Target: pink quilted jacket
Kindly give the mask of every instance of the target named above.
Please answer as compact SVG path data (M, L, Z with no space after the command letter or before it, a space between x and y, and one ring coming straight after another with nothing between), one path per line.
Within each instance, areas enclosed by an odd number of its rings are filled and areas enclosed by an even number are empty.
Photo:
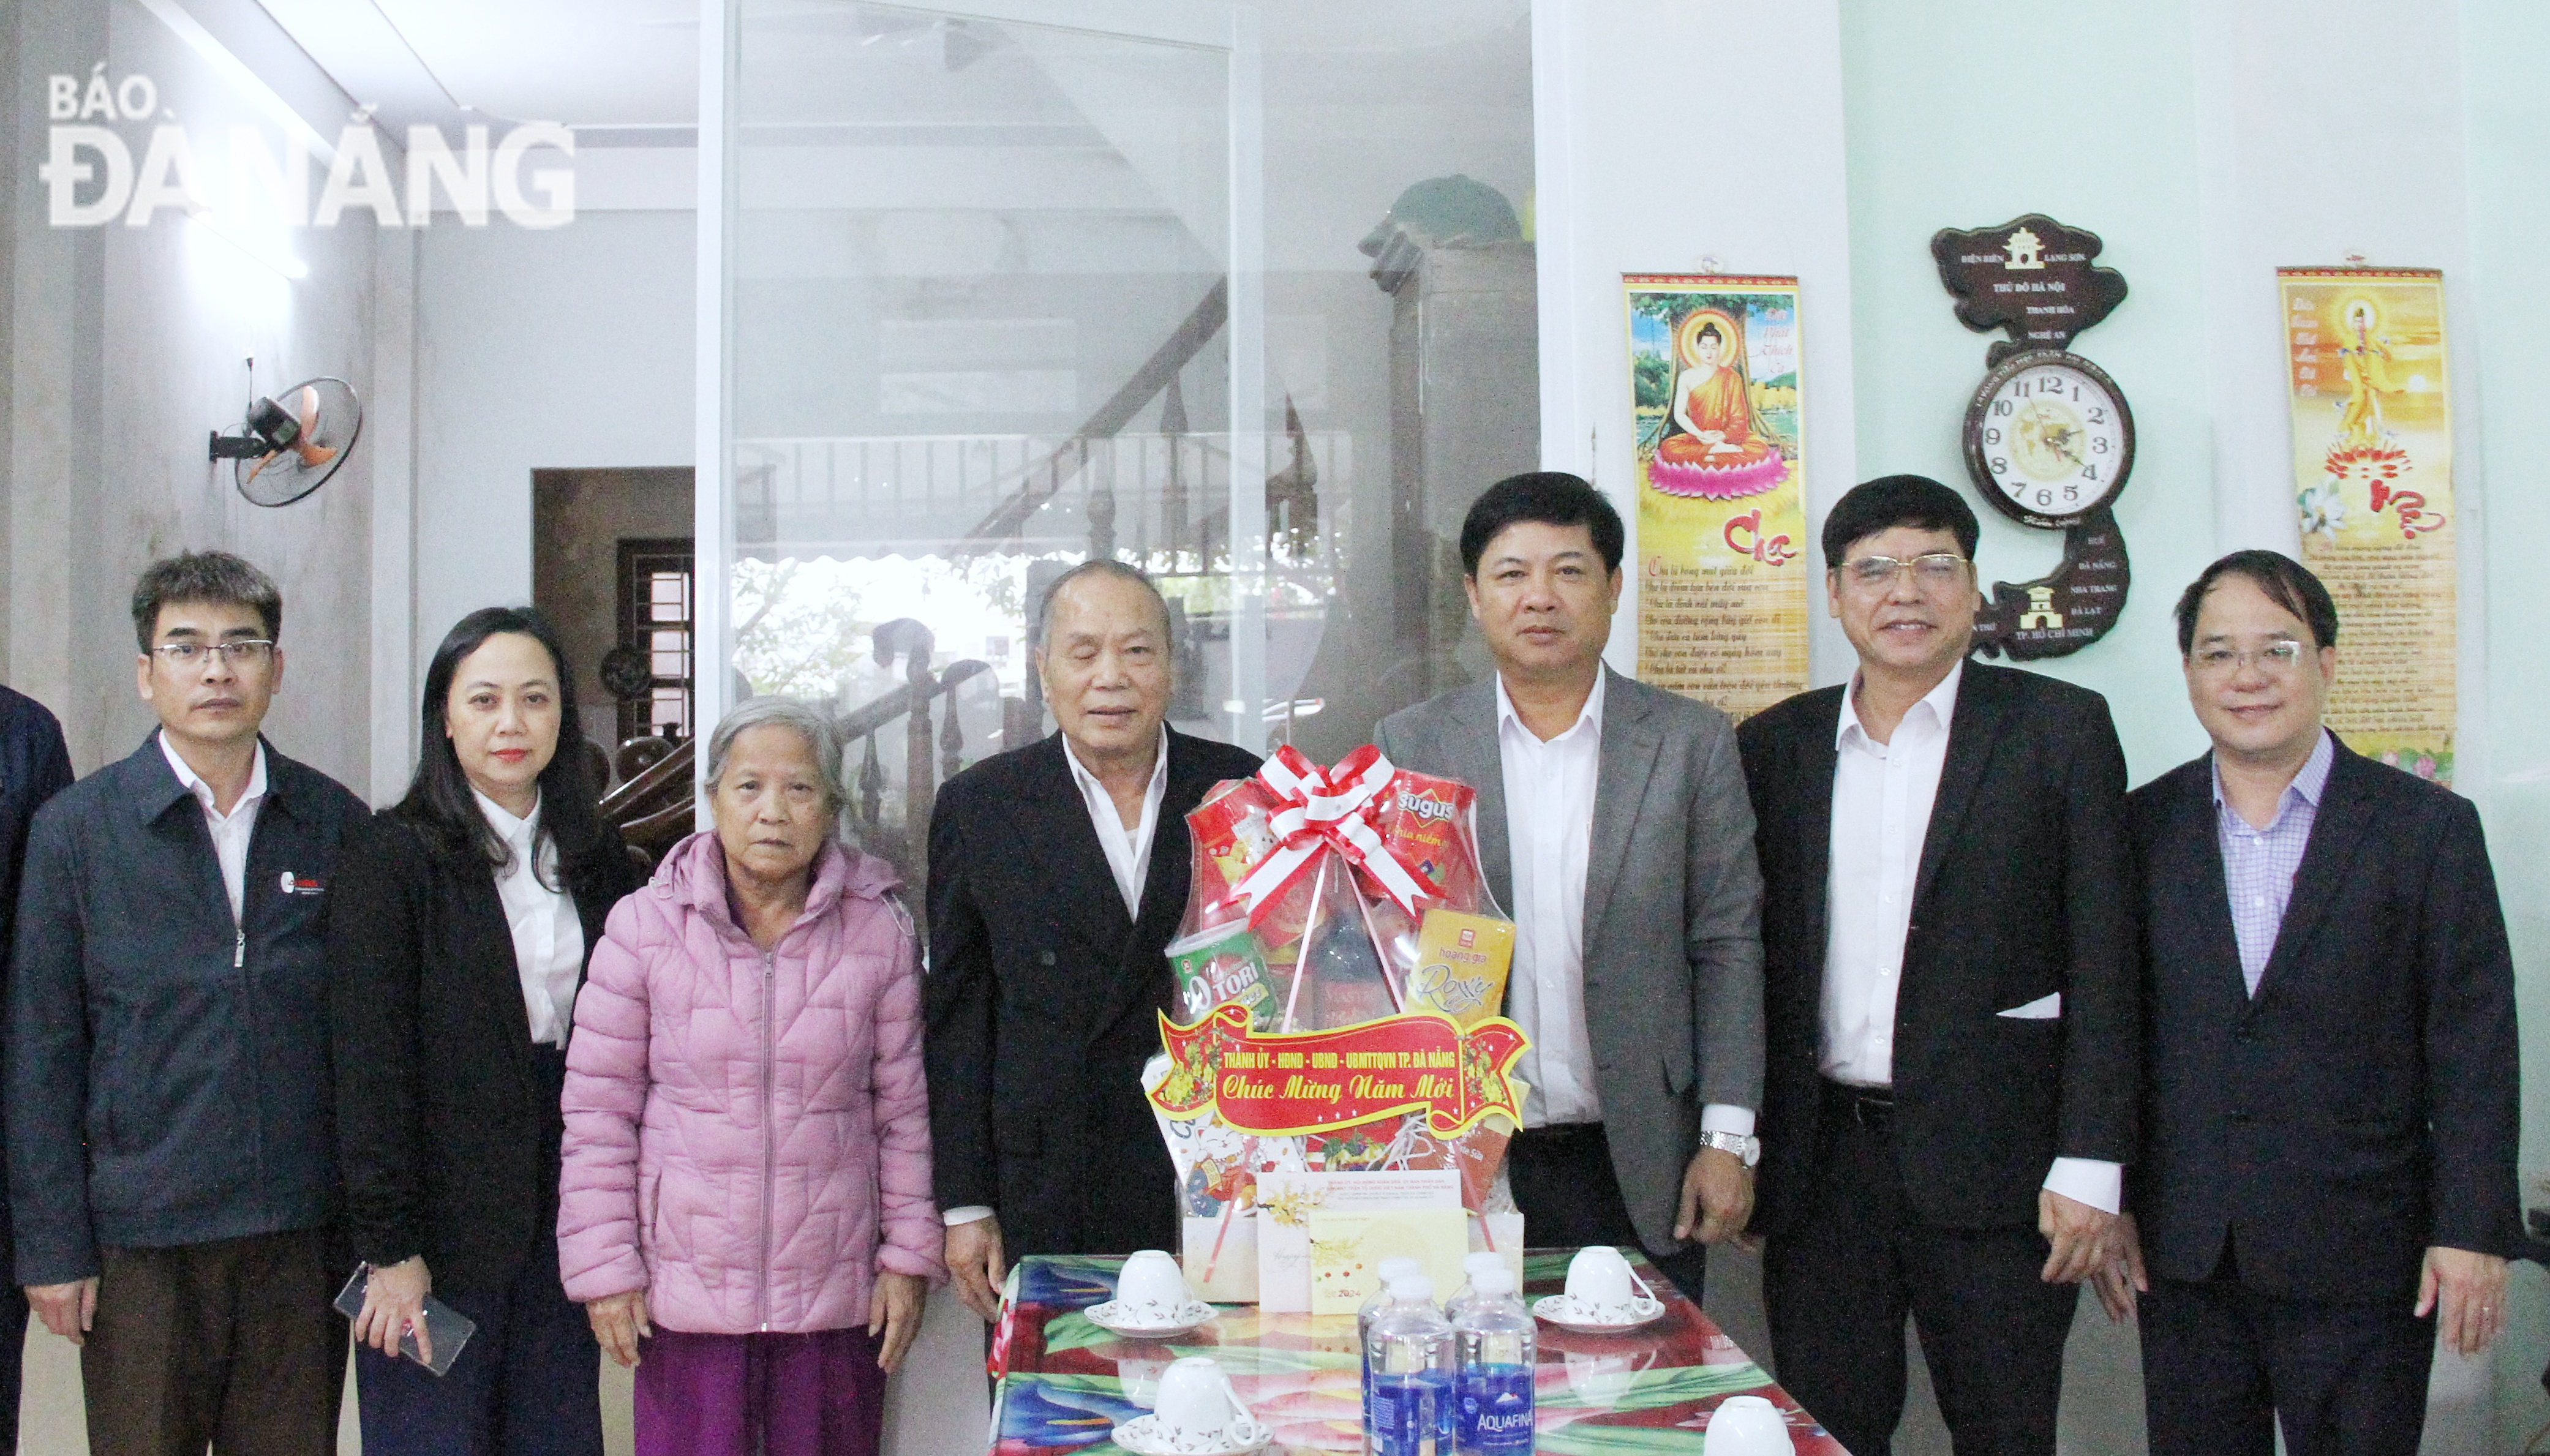
M901 883L886 862L834 844L821 852L804 914L767 953L736 924L728 907L723 853L713 831L682 840L646 886L615 907L577 1002L563 1099L565 1128L558 1235L565 1292L579 1303L643 1288L655 1323L690 1333L808 1332L866 1325L875 1272L941 1277L941 1226L932 1199L917 951L909 917L890 894Z

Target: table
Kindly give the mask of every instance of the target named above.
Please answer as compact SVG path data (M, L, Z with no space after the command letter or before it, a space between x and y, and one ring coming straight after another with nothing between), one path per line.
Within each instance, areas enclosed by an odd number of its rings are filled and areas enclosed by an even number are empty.
M1360 1371L1353 1316L1262 1312L1253 1306L1222 1306L1212 1323L1172 1341L1134 1341L1099 1329L1079 1311L1113 1298L1119 1256L1034 1256L1014 1270L991 1358L997 1386L992 1422L994 1456L1059 1451L1105 1456L1122 1451L1110 1438L1112 1427L1145 1412L1161 1369L1182 1355L1209 1354L1221 1360L1256 1416L1277 1432L1267 1456L1361 1451ZM1535 1450L1560 1456L1630 1456L1634 1453L1699 1453L1708 1413L1730 1394L1763 1395L1784 1411L1799 1456L1848 1455L1737 1346L1634 1250L1622 1250L1669 1308L1660 1321L1623 1336L1587 1336L1539 1323ZM1525 1253L1525 1299L1562 1292L1570 1249Z

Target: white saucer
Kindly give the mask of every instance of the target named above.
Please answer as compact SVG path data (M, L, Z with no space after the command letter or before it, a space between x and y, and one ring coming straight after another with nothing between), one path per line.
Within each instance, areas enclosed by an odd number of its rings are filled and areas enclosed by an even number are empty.
M1161 1338L1190 1331L1211 1320L1216 1312L1212 1305L1193 1299L1173 1307L1150 1304L1130 1308L1119 1300L1111 1300L1082 1310L1091 1322L1112 1333L1132 1338Z
M1134 1456L1240 1456L1260 1450L1273 1439L1272 1428L1252 1418L1241 1420L1219 1441L1206 1436L1180 1442L1161 1431L1157 1414L1147 1414L1114 1427L1111 1434L1113 1442Z
M1572 1332L1595 1334L1618 1333L1641 1327L1661 1317L1665 1311L1664 1304L1651 1297L1636 1297L1629 1303L1630 1316L1624 1320L1599 1318L1579 1307L1571 1295L1558 1294L1544 1297L1534 1303L1532 1311L1536 1317Z

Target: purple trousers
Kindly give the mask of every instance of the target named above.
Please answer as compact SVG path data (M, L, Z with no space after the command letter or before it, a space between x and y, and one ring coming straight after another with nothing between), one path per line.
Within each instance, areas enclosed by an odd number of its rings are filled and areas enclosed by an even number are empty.
M887 1378L877 1363L880 1342L860 1327L809 1333L699 1334L658 1328L642 1343L634 1382L636 1456L878 1456Z

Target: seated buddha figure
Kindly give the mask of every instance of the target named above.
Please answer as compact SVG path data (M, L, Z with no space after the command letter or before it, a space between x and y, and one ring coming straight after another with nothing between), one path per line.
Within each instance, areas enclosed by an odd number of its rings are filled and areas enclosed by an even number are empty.
M1659 459L1678 464L1728 470L1757 463L1771 453L1773 447L1756 430L1748 384L1740 364L1727 356L1727 338L1716 321L1704 321L1696 331L1685 332L1684 366L1675 382L1669 423L1655 450Z

